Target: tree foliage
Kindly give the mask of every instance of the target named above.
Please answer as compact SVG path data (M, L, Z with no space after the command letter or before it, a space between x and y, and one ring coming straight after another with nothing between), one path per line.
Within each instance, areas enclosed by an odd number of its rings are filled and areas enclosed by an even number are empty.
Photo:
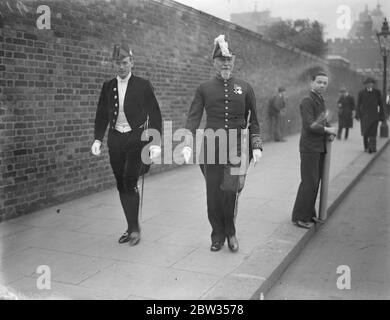
M281 41L287 44L321 57L325 55L327 51L327 45L324 39L324 34L323 25L317 21L311 21L308 19L301 19L297 20L284 20L271 24L265 31L265 36L271 39Z

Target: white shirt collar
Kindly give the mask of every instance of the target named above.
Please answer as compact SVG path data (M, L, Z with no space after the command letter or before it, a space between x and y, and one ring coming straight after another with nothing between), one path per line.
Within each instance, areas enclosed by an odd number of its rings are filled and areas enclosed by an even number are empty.
M130 72L127 77L123 79L117 75L117 77L116 77L118 82L124 83L129 81L130 77L131 77L132 73Z

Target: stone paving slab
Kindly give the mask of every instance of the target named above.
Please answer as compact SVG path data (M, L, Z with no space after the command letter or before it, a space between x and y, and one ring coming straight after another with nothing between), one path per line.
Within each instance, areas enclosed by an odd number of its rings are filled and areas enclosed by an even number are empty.
M116 189L111 189L23 216L0 224L0 284L17 291L26 298L61 299L255 299L270 287L315 231L297 228L290 223L291 212L300 180L298 143L300 135L293 135L285 143L267 143L260 164L250 168L244 191L239 200L239 212L237 218L237 234L240 244L240 251L233 255L226 246L219 252L209 252L211 229L207 219L205 185L198 166L188 166L146 177L144 202L142 218L142 240L138 246L118 245L117 240L126 226ZM330 205L338 203L344 193L376 156L362 153L362 139L358 129L353 129L349 141L334 141L330 177L331 182ZM52 270L52 288L46 291L37 289L37 266L47 264ZM378 138L379 150L388 140Z

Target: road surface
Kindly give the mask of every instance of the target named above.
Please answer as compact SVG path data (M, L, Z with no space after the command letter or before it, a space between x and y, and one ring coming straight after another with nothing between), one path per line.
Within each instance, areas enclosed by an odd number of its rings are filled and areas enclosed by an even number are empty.
M313 237L298 257L288 268L279 280L264 297L265 300L311 300L315 299L322 300L348 299L352 300L369 299L390 299L390 243L389 238L390 228L390 148L388 146L358 183L351 191L325 224Z

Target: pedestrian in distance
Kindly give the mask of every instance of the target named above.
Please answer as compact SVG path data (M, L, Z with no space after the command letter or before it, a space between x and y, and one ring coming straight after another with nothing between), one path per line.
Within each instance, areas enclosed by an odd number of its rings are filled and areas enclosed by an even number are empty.
M385 119L388 120L390 115L390 85L387 90L386 101L386 112Z
M284 118L286 111L286 104L284 94L286 90L283 86L278 88L278 93L269 100L268 109L269 122L270 126L270 131L274 141L279 142L285 142L283 130L284 128Z
M363 137L364 152L372 153L377 151L377 137L378 125L379 121L384 121L384 113L382 107L382 96L380 91L374 87L376 83L375 79L368 77L363 83L365 86L365 88L359 92L358 96L356 112L356 119L360 121L361 129L361 133Z
M217 132L226 138L210 141L207 134L202 136L203 156L200 167L206 183L207 203L208 218L212 229L210 251L219 251L223 246L226 239L230 250L236 253L239 249L239 244L236 236L235 219L237 212L237 205L238 197L243 188L247 169L244 158L250 162L253 157L255 164L259 161L262 155L262 144L259 123L257 118L256 101L254 90L248 82L232 76L235 60L235 56L229 46L223 34L214 39L214 48L212 57L216 75L211 79L201 84L196 90L188 115L185 128L189 130L191 137L187 137L191 140L196 131L199 127L204 111L206 112L206 131L212 135ZM189 145L184 147L182 153L187 164L192 156L192 147ZM237 151L240 162L234 164L228 156L233 150ZM248 135L249 147L240 143L242 136ZM232 173L239 167L244 164L244 171L239 174Z
M353 97L349 93L345 86L340 89L340 96L337 103L338 107L338 126L337 139L340 141L343 129L345 130L344 139L346 140L348 139L349 129L353 127L353 113L355 109L355 101Z
M330 135L333 139L336 135L336 128L330 126L328 119L329 114L326 108L325 102L323 95L328 85L328 76L324 71L319 71L312 76L310 85L311 89L308 95L304 97L300 104L300 111L302 122L302 126L299 147L301 161L300 166L301 181L298 190L292 213L292 222L299 227L310 229L315 221L319 221L316 217L315 205L323 169L324 161L326 150L326 142Z
M127 44L119 44L114 46L113 55L113 63L117 73L115 77L103 83L96 111L94 133L94 141L91 148L92 154L96 156L100 156L102 143L107 128L109 126L107 142L110 163L115 177L120 200L127 222L127 229L119 239L119 244L128 242L132 246L138 244L141 238L139 217L140 197L138 186L138 178L149 170L150 163L140 157L144 147L149 144L149 152L151 161L159 157L161 153L160 141L153 140L151 144L141 138L145 130L152 128L161 133L162 119L159 105L154 93L153 87L149 81L133 74L132 69L134 65L134 57L130 48Z

